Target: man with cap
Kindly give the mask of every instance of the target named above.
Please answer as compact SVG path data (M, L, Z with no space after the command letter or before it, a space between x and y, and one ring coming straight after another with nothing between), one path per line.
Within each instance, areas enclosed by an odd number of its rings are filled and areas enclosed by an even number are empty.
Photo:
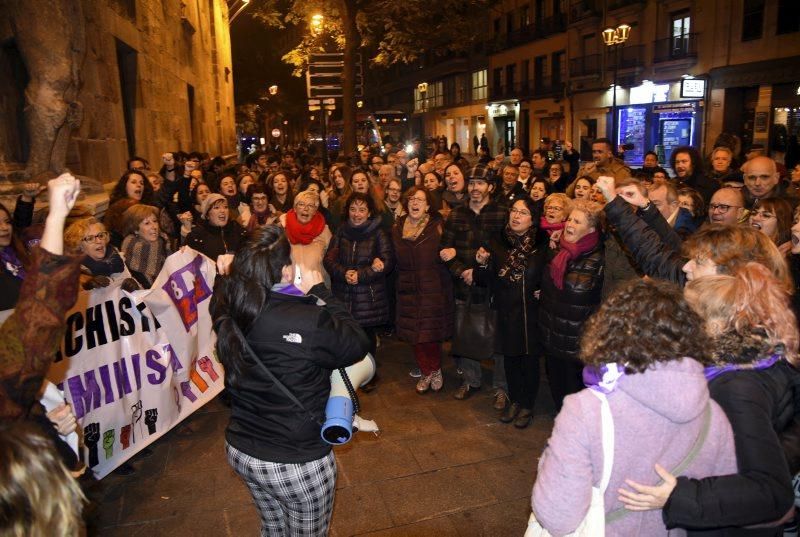
M464 329L464 323L459 322L472 306L482 306L490 299L486 288L473 286L473 269L476 265L476 252L482 246L487 245L491 236L505 227L507 219L507 211L491 199L496 183L489 167L479 164L468 171L466 178L468 202L453 209L445 224L440 244L440 256L455 279L456 323L453 339L455 347L458 340L468 334L458 332ZM453 396L460 400L466 399L481 386L481 368L478 359L454 356L463 372L463 383ZM501 355L494 355L495 363L493 384L495 389L494 407L502 411L507 403L507 387Z

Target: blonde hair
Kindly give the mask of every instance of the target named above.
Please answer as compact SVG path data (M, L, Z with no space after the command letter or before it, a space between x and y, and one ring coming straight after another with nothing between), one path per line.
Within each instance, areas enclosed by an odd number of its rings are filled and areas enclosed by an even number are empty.
M79 255L82 253L81 248L81 244L90 227L94 225L100 225L104 232L106 229L102 222L93 217L86 217L75 221L64 231L64 241L65 251L70 255Z
M140 223L150 216L153 216L158 224L159 218L159 209L153 206L142 204L135 204L128 208L123 214L123 223L122 227L125 235L134 234L138 229Z
M685 298L705 321L710 336L718 337L728 334L736 334L742 338L748 338L760 332L766 332L766 342L774 351L781 345L788 360L793 364L798 365L798 335L796 318L790 306L790 298L783 284L764 265L754 262L748 262L739 268L735 274L720 274L700 277L687 283L685 290Z
M85 498L78 484L59 459L49 439L45 438L33 425L20 421L12 421L0 425L0 510L4 514L0 519L0 535L18 537L26 536L43 537L54 535L78 535L82 528L82 504Z
M293 207L296 207L299 202L312 203L318 208L320 204L320 198L319 194L313 191L306 190L296 194L293 203Z
M543 210L546 210L551 203L555 201L561 201L564 206L564 212L565 216L568 216L572 209L574 201L565 194L563 193L554 193L546 196L543 206Z
M599 228L600 222L600 216L604 208L599 204L592 201L578 199L576 200L572 200L572 207L570 211L570 214L575 211L579 211L585 214L587 219L587 224L591 227Z

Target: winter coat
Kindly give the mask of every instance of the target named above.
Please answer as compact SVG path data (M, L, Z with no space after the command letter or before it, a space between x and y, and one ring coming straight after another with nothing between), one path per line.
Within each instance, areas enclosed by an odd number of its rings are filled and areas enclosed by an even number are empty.
M235 253L245 241L247 236L246 230L237 222L233 220L229 220L224 227L213 226L208 221L204 220L192 229L186 239L186 245L216 261L219 255L230 253Z
M396 287L396 330L399 338L410 343L439 342L451 338L453 331L453 292L452 279L439 255L442 221L437 213L431 213L430 220L419 236L413 241L402 238L402 232L407 216L402 216L392 230L392 238L395 250L397 278Z
M728 474L737 471L732 428L720 406L711 400L701 364L689 358L655 364L642 373L626 375L619 379L616 387L607 397L614 424L614 457L610 480L603 497L606 515L622 507L617 490L625 486L624 479L630 479L653 487L660 480L652 469L657 462L669 470L679 464L692 448L701 431L707 406L710 405L711 416L708 434L698 454L682 475L693 477ZM600 486L603 464L602 430L599 399L586 389L566 397L540 461L532 496L532 508L541 524L553 534L558 535L574 531L586 513L590 502L592 486ZM606 537L663 536L668 534L660 510L629 512L622 518L606 524ZM684 535L679 529L668 535Z
M680 246L680 239L666 223L662 217L654 215L658 212L652 205L647 211L638 211L642 218L636 214L625 200L618 196L606 205L604 211L609 225L613 226L625 247L630 251L637 264L646 275L656 278L669 280L682 286L686 284L686 276L682 269L688 260L681 255ZM663 222L667 229L663 229L659 234L645 219L650 219L654 222Z
M466 285L461 276L465 270L472 269L476 266L475 255L479 247L487 245L491 236L505 227L508 219L508 211L494 202L488 202L477 215L468 204L455 207L450 214L445 224L440 243L440 249L452 248L456 249L456 256L446 264L451 274L456 281L456 299L466 301L471 292L473 303L483 303L486 299L487 289L479 287Z
M709 381L710 395L722 408L730 421L734 435L737 459L737 472L712 473L715 477L700 479L679 476L677 485L663 509L663 518L668 527L717 528L728 526L739 526L708 532L689 532L697 535L766 537L783 535L782 527L773 527L746 529L741 526L768 523L781 519L793 505L794 497L787 459L797 461L800 445L782 445L780 435L800 416L795 400L800 382L800 373L783 359L771 367L761 370L742 370L724 373Z
M590 177L595 181L601 176L613 176L618 181L631 176L631 172L630 168L626 166L622 160L614 157L610 159L609 163L605 166L599 166L593 161L584 164L578 171L577 177L581 177L586 176Z
M520 199L524 199L528 197L528 195L523 184L517 181L506 194L501 185L499 186L495 195L494 196L495 201L501 206L509 209L514 203Z
M683 178L678 178L680 188L687 187L694 189L701 194L706 205L710 202L712 195L721 187L718 181L714 179L696 172L690 176Z
M330 452L331 446L320 438L320 425L331 388L330 377L332 370L350 365L364 358L369 348L369 342L364 331L321 283L311 289L308 296L293 296L271 291L267 303L246 334L247 341L259 359L303 405L308 412L303 412L274 384L260 366L249 357L243 359L242 373L235 383L225 383L231 397L231 413L225 439L235 448L259 460L289 464L303 463L319 459Z
M539 301L533 294L538 290L545 258L540 248L535 248L526 259L526 268L524 277L519 282L513 282L498 276L498 271L503 267L514 245L510 241L505 232L501 231L495 234L490 241L488 250L491 255L487 266L475 269L474 274L476 285L489 287L494 298L493 305L497 312L497 336L502 354L506 356L536 355L540 354L539 336L537 323Z
M547 253L548 261L542 272L542 278L539 311L539 327L542 344L547 355L556 358L578 360L579 343L584 323L600 305L602 292L604 265L604 252L601 240L594 249L581 255L569 263L564 278L563 289L557 289L550 275L549 261L556 256L557 250L551 250Z
M330 276L333 294L339 300L343 302L350 313L361 326L379 326L389 323L389 301L386 278L394 270L395 259L393 247L389 237L382 227L380 218L373 217L362 226L355 228L346 220L332 240L323 261L324 266ZM352 286L346 282L345 274L349 270L356 270L358 275L358 283ZM372 269L372 263L377 257L384 263L384 270L377 272Z

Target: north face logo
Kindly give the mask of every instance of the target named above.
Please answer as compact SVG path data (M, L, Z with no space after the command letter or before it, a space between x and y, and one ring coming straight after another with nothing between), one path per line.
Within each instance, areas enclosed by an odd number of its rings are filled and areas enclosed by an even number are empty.
M287 342L294 343L302 343L302 338L300 334L295 333L291 333L282 336Z

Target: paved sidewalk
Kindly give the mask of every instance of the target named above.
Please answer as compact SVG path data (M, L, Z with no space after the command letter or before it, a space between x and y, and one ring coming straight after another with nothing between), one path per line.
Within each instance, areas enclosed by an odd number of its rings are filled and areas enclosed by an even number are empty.
M378 350L380 380L376 391L361 395L362 417L376 420L383 432L377 437L370 433L358 433L348 445L335 448L339 470L336 501L331 532L332 536L502 536L523 534L529 511L529 498L538 459L552 427L552 402L544 382L533 424L524 431L499 422L492 404L490 372L485 370L484 388L467 401L455 401L451 395L459 383L451 359L445 358L445 388L442 393L419 396L413 391L416 380L407 375L414 362L410 346L388 338ZM109 476L98 485L99 510L89 534L108 536L170 535L221 536L258 535L260 523L247 489L226 463L222 437L228 416L228 409L215 399L153 445L154 455L132 461L138 472L131 477Z

